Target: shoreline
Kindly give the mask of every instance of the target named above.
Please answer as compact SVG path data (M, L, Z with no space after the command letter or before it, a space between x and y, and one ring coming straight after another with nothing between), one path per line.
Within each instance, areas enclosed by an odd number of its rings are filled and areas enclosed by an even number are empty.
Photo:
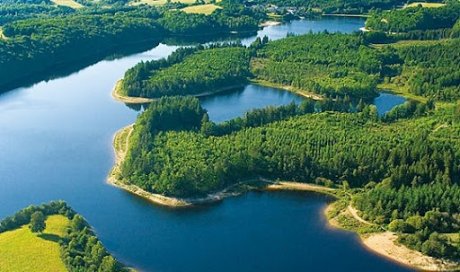
M282 22L281 21L269 20L264 22L260 24L259 23L259 27L265 27L274 26L282 24Z
M244 182L230 186L220 191L208 195L204 197L194 198L179 198L166 196L149 192L135 185L126 183L116 177L119 172L119 168L123 161L127 153L127 149L129 145L129 139L134 129L134 123L116 131L112 139L115 158L115 162L107 178L107 183L150 201L153 203L172 208L190 207L195 205L215 203L223 200L228 197L237 196L253 189L260 189L266 191L302 191L317 192L332 195L336 189L313 184L294 182L289 182L285 181L277 182L262 178L256 180L263 182L268 186L258 188L254 187L248 187L238 190L233 190L243 185Z
M334 211L338 202L332 202L326 206L323 212L327 219L329 227L342 230L350 231L358 235L360 243L368 250L373 253L388 260L399 264L409 268L426 271L458 271L460 266L454 262L436 258L425 255L419 251L413 250L397 242L397 234L386 230L376 232L360 233L359 227L377 227L381 228L381 226L375 224L367 221L360 216L352 205L348 204L345 208L341 207L338 211ZM344 217L350 220L355 221L352 226L347 226L342 223L340 217Z
M322 16L333 17L350 17L363 18L367 18L371 16L367 14L347 14L339 13L337 14L322 14Z
M337 200L327 205L323 212L324 216L326 217L328 226L337 229L352 231L357 234L362 245L371 252L389 260L408 267L425 271L457 271L460 266L456 263L434 258L408 248L396 242L397 234L387 231L381 232L360 233L359 228L364 227L370 228L379 226L367 221L360 216L355 208L354 209L347 199L345 207L336 207L343 198L336 194L337 189L314 184L295 182L281 181L277 182L259 177L258 181L264 182L267 186L255 187L243 187L241 183L233 185L218 192L210 194L204 197L196 198L174 198L148 192L135 185L127 184L116 177L119 172L119 168L125 157L129 143L129 138L134 129L133 124L119 130L114 134L113 141L113 145L115 156L115 163L108 176L107 183L113 186L117 187L137 196L141 197L153 203L170 208L187 208L202 204L209 204L221 201L229 197L237 196L251 190L276 191L306 191L326 194L335 197ZM345 217L354 221L350 227L341 223L340 217Z
M312 99L318 101L325 99L320 95L312 92L310 92L306 91L299 88L294 87L271 82L269 81L258 79L251 79L250 82L254 84L266 87L274 88L290 92L298 95L308 99Z
M121 84L123 80L124 79L119 79L115 84L115 85L112 90L111 95L113 99L119 102L125 103L128 104L147 104L152 102L158 99L159 98L152 98L136 97L128 96L121 94ZM212 91L203 92L196 94L192 94L189 96L197 97L197 98L201 97L210 96L219 93L231 90L233 89L245 87L248 84L236 84L238 85L233 85L217 89L218 90Z

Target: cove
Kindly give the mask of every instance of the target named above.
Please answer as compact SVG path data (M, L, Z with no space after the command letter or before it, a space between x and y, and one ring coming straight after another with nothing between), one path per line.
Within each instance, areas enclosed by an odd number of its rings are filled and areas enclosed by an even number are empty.
M116 59L104 60L66 76L47 81L43 81L30 87L15 89L0 96L0 176L0 217L5 217L28 205L63 199L86 218L108 250L121 261L142 271L328 271L412 271L377 256L363 248L355 234L329 228L322 214L323 207L331 200L324 195L289 193L251 193L228 199L221 203L189 210L172 210L159 207L105 183L106 177L113 163L112 136L119 129L134 122L137 112L113 100L110 93L116 81L121 78L126 70L142 60L158 59L169 55L178 47L161 44L150 50ZM344 18L314 21L325 29L332 25L339 30L357 29L364 24L360 19ZM303 32L308 32L313 21L296 21L289 24L304 24ZM273 31L279 28L271 27Z

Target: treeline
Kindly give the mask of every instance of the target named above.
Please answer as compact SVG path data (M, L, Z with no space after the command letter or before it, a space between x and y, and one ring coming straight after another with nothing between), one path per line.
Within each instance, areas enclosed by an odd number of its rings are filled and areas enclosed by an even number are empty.
M63 201L54 201L47 204L43 204L38 206L30 206L17 212L14 216L7 217L0 221L0 233L16 229L22 226L30 223L32 214L36 212L41 212L47 217L51 215L61 215L70 219L70 225L66 231L65 235L59 242L61 246L61 256L68 270L72 272L88 271L93 272L121 272L129 270L120 263L109 254L95 235L86 221Z
M379 12L373 12L366 22L366 27L372 30L390 32L406 32L418 30L422 31L436 29L451 29L460 17L460 5L458 2L452 1L445 6L437 8L431 8L415 7Z
M377 51L367 46L363 38L358 35L336 34L321 33L290 37L278 41L270 42L257 52L257 58L253 61L252 70L255 76L261 79L310 91L327 96L344 96L370 98L376 95L376 85L382 76L394 74L391 66L401 63L394 50Z
M212 92L218 89L236 85L240 85L246 81L246 78L250 76L249 67L250 53L246 48L238 46L225 46L212 46L211 48L187 49L178 50L178 52L173 54L165 60L152 61L139 64L127 71L123 80L122 87L123 92L130 96L137 96L155 98L163 96L186 95Z
M57 214L63 215L68 218L72 218L75 214L75 213L65 202L61 201L55 201L47 204L43 204L38 206L30 206L19 211L15 214L11 216L5 218L0 221L0 233L7 231L13 230L18 228L29 223L31 219L31 215L35 212L42 212L46 216Z
M75 214L71 220L67 232L61 243L61 256L67 268L71 272L78 272L82 271L95 272L124 272L131 271L113 257L107 251L91 229L91 228L81 215Z
M174 111L170 108L163 112L156 112L158 107L149 108L136 123L134 136L130 138L130 150L122 168L122 177L149 191L169 195L185 197L201 195L215 191L239 181L255 176L312 182L317 178L326 178L338 182L346 180L353 186L363 186L370 180L380 180L391 177L394 185L410 184L413 178L417 177L421 184L429 183L436 175L443 174L448 167L451 180L457 179L459 160L454 157L447 166L442 157L458 149L458 144L436 142L432 137L428 138L433 117L387 124L381 123L374 106L367 106L359 113L321 113L296 116L298 110L293 106L283 106L279 111L267 109L263 113L256 111L249 114L246 120L237 121L214 125L218 133L214 133L209 128L209 123L204 112L198 109L195 101L189 115L195 113L191 128L185 129L180 117L170 118ZM170 127L173 122L175 128L153 133L145 124L162 122L157 119L150 119L150 116L166 116ZM177 111L183 112L191 98L174 98ZM231 133L219 133L219 128L227 128ZM306 111L313 111L311 104ZM264 118L274 118L266 122Z
M0 6L0 25L10 22L14 21L37 17L50 17L69 14L74 13L74 10L68 7L50 5L48 4L32 4L14 3L10 4L2 3Z

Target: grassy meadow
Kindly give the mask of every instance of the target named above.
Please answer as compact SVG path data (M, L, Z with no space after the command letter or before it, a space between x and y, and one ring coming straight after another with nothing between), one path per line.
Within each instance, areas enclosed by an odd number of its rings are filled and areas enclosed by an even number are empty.
M61 215L52 215L47 218L46 223L46 228L44 232L40 234L31 233L27 224L18 229L12 231L8 231L0 234L0 271L5 272L15 272L19 271L26 272L32 272L49 271L55 272L68 271L60 257L60 250L59 239L64 235L66 228L69 224L69 220L65 217Z
M202 4L204 5L200 5L190 6L182 9L184 12L189 13L203 14L208 15L212 13L216 10L221 8L221 7L214 4Z
M57 5L71 7L69 8L77 9L85 7L81 4L73 0L52 0L53 3Z

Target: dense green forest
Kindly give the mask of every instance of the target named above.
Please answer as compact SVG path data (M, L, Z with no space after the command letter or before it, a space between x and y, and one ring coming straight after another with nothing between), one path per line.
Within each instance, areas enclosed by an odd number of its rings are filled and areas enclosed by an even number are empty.
M214 91L217 89L234 85L240 85L245 82L249 74L249 51L243 47L217 47L203 50L189 49L181 50L171 56L167 60L153 61L139 64L127 72L123 84L123 89L124 93L130 96L137 96L155 98L167 95L180 95L195 94ZM191 52L185 57L186 52Z
M65 236L60 242L61 246L61 257L69 271L73 272L86 271L95 272L99 271L110 272L117 272L130 271L109 254L95 235L88 223L78 214L63 201L54 201L47 204L43 204L38 206L30 206L17 212L17 213L0 221L0 233L7 231L16 229L22 226L30 223L32 215L37 212L40 212L47 217L51 215L62 215L71 220Z
M14 3L12 4L6 4L0 5L0 25L10 22L29 18L42 17L50 17L69 14L76 12L72 9L67 7L49 5L47 4L28 4Z
M296 36L268 43L257 52L257 57L253 61L253 72L258 78L281 84L295 87L327 96L332 96L371 97L376 95L376 86L380 77L394 73L389 65L398 64L399 60L394 51L388 50L379 51L368 47L360 36L356 35L320 33Z
M122 91L128 96L153 97L159 97L163 95L186 95L207 92L245 82L245 78L251 77L320 94L326 97L334 97L371 98L377 95L376 86L384 77L397 75L402 61L395 50L390 47L381 50L377 50L367 45L364 38L357 34L352 35L321 33L290 37L281 40L270 42L266 39L258 39L247 49L237 46L226 48L201 50L192 53L193 49L180 50L165 60L152 61L139 64L127 71L123 80Z
M378 12L373 12L366 22L366 27L373 30L389 32L407 32L417 30L446 29L452 28L456 22L460 17L460 4L456 1L452 1L445 6L437 8L432 8L414 7L402 9L396 9L388 11Z
M209 130L210 125L203 110L198 107L198 101L189 97L164 99L154 103L137 121L134 135L131 139L131 152L124 164L122 175L143 188L168 195L187 196L209 193L251 176L261 176L313 182L318 176L338 181L347 180L352 186L362 186L370 180L381 180L388 177L392 177L395 186L410 183L415 176L420 177L420 183L427 183L438 174L438 170L428 173L419 173L415 170L401 177L396 170L410 165L420 157L427 156L435 160L440 154L431 154L428 149L418 153L403 163L391 161L417 141L424 141L411 131L417 126L411 123L400 133L401 126L400 122L381 123L374 106L367 106L359 113L313 113L312 106L307 104L290 110L284 109L285 118L280 118L270 110L248 114L255 125L237 126L221 137ZM186 122L190 127L186 130L181 116L177 116L173 108L180 114L187 108L193 100L194 122ZM167 129L156 128L162 121L159 117L168 119ZM213 124L218 135L220 127L224 128L229 125L225 124ZM433 143L433 149L442 150L445 146L439 146ZM425 109L419 115L427 114ZM148 124L155 124L154 129ZM426 130L432 129L431 124ZM269 121L259 121L265 118ZM228 121L237 123L242 121ZM189 120L192 114L188 113Z
M398 85L407 87L410 92L414 94L434 98L438 100L454 101L460 98L460 49L460 39L454 39L433 44L422 44L414 46L403 46L397 47L398 54L404 61L403 71L400 76L395 77L392 82Z
M176 10L165 11L159 22L166 30L175 35L196 36L198 32L201 36L214 35L221 33L227 33L231 31L248 32L255 32L258 28L259 21L265 17L264 14L252 12L248 9L243 8L239 5L231 5L229 4L222 9L218 9L210 15L198 14L188 14L182 11Z

